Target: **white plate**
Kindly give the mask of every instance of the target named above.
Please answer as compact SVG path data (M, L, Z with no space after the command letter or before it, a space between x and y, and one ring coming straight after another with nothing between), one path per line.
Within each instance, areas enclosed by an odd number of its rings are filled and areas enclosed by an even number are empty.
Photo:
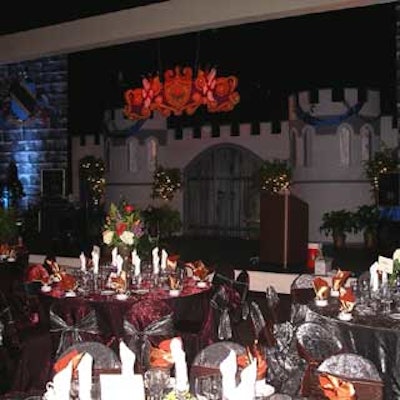
M328 305L328 300L326 299L315 299L315 304L320 307L324 307Z
M348 321L352 320L353 317L351 313L345 312L341 312L338 314L338 318L343 321Z
M208 287L208 283L204 281L198 281L197 283L197 287L200 288L206 288Z
M102 290L101 293L101 295L103 295L107 296L115 294L115 291L111 290Z
M120 294L116 294L115 298L118 300L126 300L128 299L128 295L123 293L118 293Z
M48 285L44 285L41 287L41 291L44 293L47 293L51 291L52 289L52 287Z
M258 381L257 380L255 387L256 396L259 397L267 397L271 395L275 392L275 388L272 386L266 383L262 380Z
M65 297L76 297L76 293L73 291L67 291L64 296Z
M7 262L14 262L17 260L14 258L9 258L8 257Z
M172 297L177 297L179 296L181 291L176 289L172 289L174 290L169 290L169 295Z
M389 317L392 319L396 320L400 320L400 313L392 313L394 314L390 314Z
M134 289L136 290L132 290L131 292L137 294L145 294L149 292L149 289Z

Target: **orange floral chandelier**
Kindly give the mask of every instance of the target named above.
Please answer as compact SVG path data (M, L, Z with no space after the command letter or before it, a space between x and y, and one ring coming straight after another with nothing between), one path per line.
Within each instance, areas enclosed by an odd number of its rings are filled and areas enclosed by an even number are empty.
M124 94L125 102L124 112L127 118L134 120L140 120L149 118L155 110L159 112L164 116L168 118L171 114L179 116L185 113L191 116L201 106L205 106L208 112L226 112L230 111L239 103L240 97L236 89L238 84L238 80L236 76L221 77L217 77L216 69L211 69L210 71L198 70L197 76L193 79L193 71L191 67L186 67L182 69L178 66L173 69L167 70L164 74L164 82L161 81L159 75L143 79L141 87L126 90Z

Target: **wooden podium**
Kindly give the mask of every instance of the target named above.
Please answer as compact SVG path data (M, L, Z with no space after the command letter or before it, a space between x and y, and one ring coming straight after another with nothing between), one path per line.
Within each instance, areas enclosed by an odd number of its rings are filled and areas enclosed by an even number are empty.
M272 264L281 266L286 269L291 266L305 266L307 261L308 233L308 204L297 197L289 193L279 194L265 192L260 195L260 262Z

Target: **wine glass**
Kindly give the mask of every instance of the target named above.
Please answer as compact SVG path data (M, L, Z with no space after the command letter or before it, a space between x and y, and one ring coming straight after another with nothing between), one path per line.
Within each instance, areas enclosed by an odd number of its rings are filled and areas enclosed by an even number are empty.
M170 371L166 369L157 368L153 368L146 371L144 375L145 386L148 391L150 399L161 400L163 395L164 390L168 387L170 379Z

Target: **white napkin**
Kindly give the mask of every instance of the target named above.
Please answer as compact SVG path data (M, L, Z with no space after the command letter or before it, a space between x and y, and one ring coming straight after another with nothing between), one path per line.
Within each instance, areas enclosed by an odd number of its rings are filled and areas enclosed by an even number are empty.
M126 344L122 339L119 344L119 351L121 363L121 374L126 377L130 377L134 375L134 366L136 358L135 354Z
M93 272L94 274L98 274L99 270L100 250L100 247L95 245L94 245L91 253L92 257L93 267Z
M152 250L152 256L153 272L155 275L159 273L160 267L160 258L158 252L159 254L159 249L160 248L156 247Z
M168 254L165 249L162 249L161 254L161 270L164 271L166 270L167 266L167 262Z
M118 254L116 258L117 274L118 275L120 275L122 271L123 261L123 260L122 256Z
M234 350L230 350L228 355L221 363L219 368L222 376L222 388L223 398L229 399L233 394L236 388L236 378L235 378L237 370L237 363L236 354Z
M78 372L79 386L79 400L91 400L92 375L93 357L89 353L85 353L82 357L77 367Z
M71 360L65 368L57 373L53 378L53 387L54 399L61 400L70 400L70 391L72 375L73 365L73 360Z
M180 339L175 337L171 341L170 345L171 353L172 358L175 364L175 389L179 392L186 392L189 388L188 375L186 359L186 355L182 347L182 343Z
M132 252L132 263L134 267L134 276L136 277L140 275L141 271L141 260L137 253L137 251L135 248Z
M84 253L82 252L81 251L79 258L80 258L81 270L81 271L86 272L86 257Z
M117 266L117 259L118 251L117 247L114 247L111 252L112 259L111 261L111 265L113 266Z
M236 388L234 393L234 397L228 400L253 400L255 397L255 390L257 371L257 360L253 359L251 363L242 370L241 375L241 380L239 384Z
M378 262L374 262L370 267L370 287L372 291L377 291L379 288L379 283L378 266Z

